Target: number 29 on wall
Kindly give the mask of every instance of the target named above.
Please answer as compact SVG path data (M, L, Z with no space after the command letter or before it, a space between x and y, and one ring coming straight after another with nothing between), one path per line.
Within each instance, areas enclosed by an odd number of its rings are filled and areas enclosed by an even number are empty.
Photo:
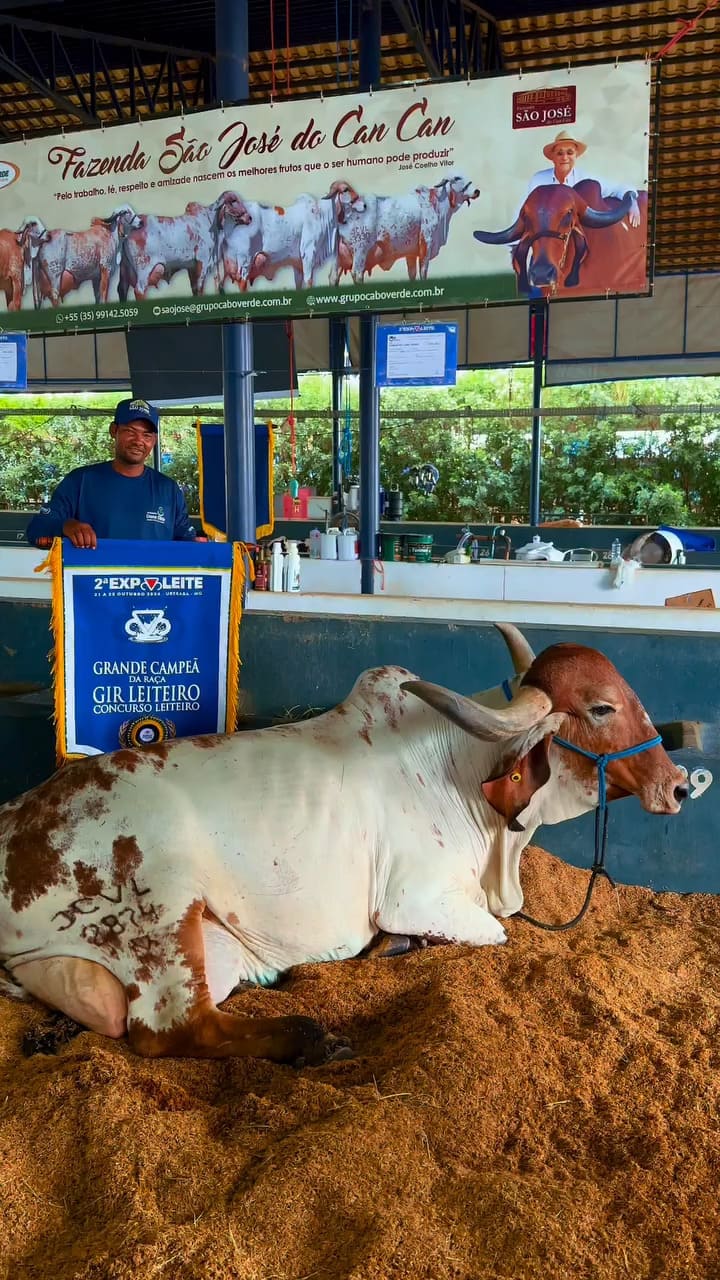
M696 799L703 795L713 782L713 776L710 770L705 768L700 767L693 770L689 776L690 790L690 799Z

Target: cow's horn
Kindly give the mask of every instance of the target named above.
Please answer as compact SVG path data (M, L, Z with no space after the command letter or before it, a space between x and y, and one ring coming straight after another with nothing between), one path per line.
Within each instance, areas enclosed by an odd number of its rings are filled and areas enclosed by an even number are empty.
M553 710L549 696L537 688L522 687L509 705L501 710L493 709L438 685L422 681L405 682L401 687L421 699L442 715L473 736L486 741L495 741L514 737L527 732L542 721Z
M612 211L601 212L588 207L580 215L580 222L585 226L592 228L600 228L616 224L624 218L629 211L632 198L626 194L619 209Z
M523 220L520 216L513 225L505 230L500 232L490 232L476 229L473 233L474 238L484 243L491 244L508 244L519 239L522 233Z
M535 655L531 647L523 635L513 624L500 622L494 624L505 640L512 660L515 673L519 675L525 674L535 660Z

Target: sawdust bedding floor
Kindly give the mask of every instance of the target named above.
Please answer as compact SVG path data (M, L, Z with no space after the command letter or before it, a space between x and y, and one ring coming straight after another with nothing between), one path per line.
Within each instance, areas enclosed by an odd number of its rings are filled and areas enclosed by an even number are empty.
M720 1077L720 898L668 895L599 883L586 921L570 934L548 935L511 920L507 947L477 950L444 946L396 959L307 966L293 971L279 989L237 995L227 1007L260 1014L303 1013L352 1038L356 1059L301 1072L260 1061L147 1061L133 1056L125 1045L84 1032L54 1056L22 1057L22 1035L44 1019L40 1006L0 1002L0 1278L16 1280L450 1280L717 1280L720 1275L718 1218ZM573 915L584 893L587 875L533 848L523 858L527 909L559 920Z

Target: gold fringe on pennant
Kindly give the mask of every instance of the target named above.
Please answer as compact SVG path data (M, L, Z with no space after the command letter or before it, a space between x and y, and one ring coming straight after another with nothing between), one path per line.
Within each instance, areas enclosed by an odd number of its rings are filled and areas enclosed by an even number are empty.
M54 646L50 656L51 671L53 680L56 762L59 768L69 759L78 759L83 757L76 755L69 756L67 749L65 635L65 605L64 601L63 542L61 537L53 538L51 549L46 559L35 571L49 570L52 578L51 591L51 626L54 642Z
M236 730L239 711L239 684L241 660L240 655L240 630L244 595L248 574L253 581L255 574L251 553L246 544L237 541L233 546L233 553L231 577L227 666L226 705L225 731L230 733Z
M207 520L205 514L204 479L203 452L202 443L201 420L197 419L195 423L199 481L199 497L200 519L206 533L215 541L223 542L227 541L227 535ZM256 540L273 535L275 525L274 516L274 470L275 434L272 425L269 421L267 425L268 431L268 508L269 522L256 528Z
M275 526L274 513L274 468L275 446L275 433L270 420L266 424L268 432L268 508L269 522L264 525L258 526L256 530L256 537L258 541L262 538L272 536Z
M201 425L201 421L198 417L195 422L199 480L199 498L200 518L204 530L214 541L223 542L227 541L226 534L208 521L205 516L204 477L203 455Z

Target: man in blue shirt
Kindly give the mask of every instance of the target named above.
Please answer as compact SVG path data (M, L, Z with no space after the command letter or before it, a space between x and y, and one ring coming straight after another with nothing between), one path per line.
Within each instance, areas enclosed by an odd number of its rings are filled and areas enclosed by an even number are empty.
M26 533L28 542L45 547L54 537L65 535L77 548L96 548L98 538L153 540L195 540L195 531L190 524L184 497L176 481L144 465L157 440L159 415L157 409L143 399L125 399L118 403L110 430L116 451L112 461L82 466L72 471L60 482L51 499L29 522Z

